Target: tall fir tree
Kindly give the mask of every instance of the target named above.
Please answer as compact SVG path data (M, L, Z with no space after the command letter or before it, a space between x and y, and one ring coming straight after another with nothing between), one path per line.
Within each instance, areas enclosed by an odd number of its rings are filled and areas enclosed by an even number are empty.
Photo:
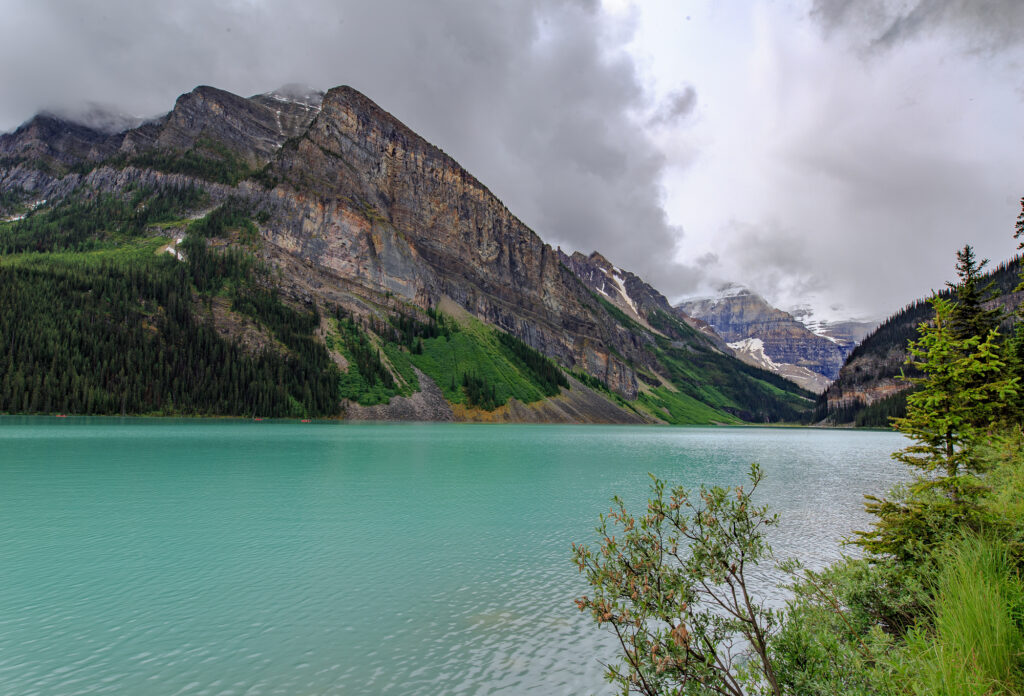
M1015 225L1015 229L1014 238L1020 240L1018 244L1018 249L1024 249L1024 197L1022 197L1020 202L1022 210L1017 219Z
M977 260L973 247L966 245L957 252L956 270L959 279L958 283L946 283L954 291L955 299L950 317L950 329L955 337L962 340L974 336L983 337L998 326L1002 318L1002 311L997 307L985 310L982 304L995 297L994 282L982 285L983 270L988 265L988 259Z
M1020 378L1009 374L998 331L991 328L984 337L976 335L959 338L956 331L956 304L937 296L930 300L936 312L935 321L919 326L920 338L909 345L910 363L925 376L909 379L919 388L907 397L907 417L894 419L894 426L917 442L894 455L897 459L928 473L938 470L944 473L938 484L955 494L960 476L974 475L972 451L990 425L1011 416L1012 401L1017 397Z

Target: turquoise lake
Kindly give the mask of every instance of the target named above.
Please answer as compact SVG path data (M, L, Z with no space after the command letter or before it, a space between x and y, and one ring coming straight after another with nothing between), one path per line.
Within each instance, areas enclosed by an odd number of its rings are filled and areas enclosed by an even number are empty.
M617 657L611 637L578 612L572 600L588 590L571 560L571 542L592 541L597 518L617 492L635 509L647 499L650 472L684 485L743 483L750 461L760 461L767 475L759 495L784 517L773 537L775 549L817 567L838 555L840 537L868 522L861 508L863 493L883 493L906 472L888 456L907 442L896 433L809 429L300 423L184 420L0 418L0 694L67 696L78 694L184 695L471 694L608 694L600 664Z

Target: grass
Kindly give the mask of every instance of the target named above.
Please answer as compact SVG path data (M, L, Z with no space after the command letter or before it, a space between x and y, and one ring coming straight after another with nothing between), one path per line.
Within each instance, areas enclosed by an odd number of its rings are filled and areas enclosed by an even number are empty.
M530 403L545 398L543 391L509 356L492 329L476 319L469 319L459 330L450 335L423 340L423 354L408 356L418 368L433 379L450 403L467 404L466 394L462 388L464 375L475 375L495 390L495 405L499 406L514 398L524 403Z
M112 262L142 262L157 258L156 253L160 248L168 244L173 240L165 237L147 237L115 242L108 242L99 248L87 251L24 252L13 254L0 254L0 265L11 267L21 267L37 265L66 264L70 265L93 264Z
M664 387L655 387L649 391L641 393L635 403L644 410L658 418L674 424L703 424L720 423L741 424L742 420L726 412L717 409L682 392L674 392Z
M327 338L328 347L343 355L349 361L349 368L339 376L338 394L342 398L352 400L363 406L369 406L389 403L391 398L397 396L408 396L420 390L420 386L408 356L398 345L385 343L367 333L354 323L347 322L343 324L336 319L331 319L331 330ZM384 370L391 374L391 378L386 381L382 377L388 378L388 374L380 374Z
M933 630L917 628L908 637L906 648L899 655L897 671L914 694L944 696L994 696L998 694L1017 695L1024 692L1024 587L1004 544L975 536L965 536L959 544L953 546L943 564L935 600Z

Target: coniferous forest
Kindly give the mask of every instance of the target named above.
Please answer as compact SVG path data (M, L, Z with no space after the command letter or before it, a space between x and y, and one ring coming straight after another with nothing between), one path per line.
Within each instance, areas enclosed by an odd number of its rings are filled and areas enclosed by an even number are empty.
M255 260L241 250L217 251L207 246L205 238L247 224L236 201L229 201L195 223L181 219L205 200L197 189L138 190L127 199L106 195L74 198L9 225L0 238L5 255L0 262L0 336L4 336L0 350L0 411L30 413L227 415L281 417L331 416L337 412L337 372L324 347L309 336L319 319L314 310L301 311L285 304L273 290L260 286L253 271ZM235 309L259 322L281 345L253 353L218 332L202 311L202 298L227 292ZM164 239L146 232L148 226L177 221L188 230L184 263L156 249Z
M0 413L219 415L271 417L336 417L345 398L363 404L387 403L393 396L407 396L419 388L412 365L419 365L446 388L447 399L490 411L514 397L526 402L556 394L569 383L558 365L511 335L478 326L465 333L431 307L422 317L399 313L386 320L355 320L341 307L331 307L328 324L335 328L326 343L313 337L323 321L318 307L297 307L285 301L254 253L259 237L253 213L245 203L232 197L215 206L200 188L130 189L127 195L82 193L0 225L0 311L0 368ZM232 313L251 319L268 338L258 351L216 328L211 307L225 303ZM330 346L349 361L352 368L344 375L327 353ZM169 253L163 253L170 236L184 237Z

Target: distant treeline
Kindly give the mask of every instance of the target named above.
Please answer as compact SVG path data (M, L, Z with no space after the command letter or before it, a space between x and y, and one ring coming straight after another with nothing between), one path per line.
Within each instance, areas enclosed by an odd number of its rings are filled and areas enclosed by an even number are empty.
M97 192L87 195L72 196L51 207L28 213L25 218L9 224L0 234L0 254L12 254L26 252L85 251L97 248L105 242L138 236L150 225L170 221L181 215L182 211L199 206L207 197L195 187L158 189L140 188L123 197Z

